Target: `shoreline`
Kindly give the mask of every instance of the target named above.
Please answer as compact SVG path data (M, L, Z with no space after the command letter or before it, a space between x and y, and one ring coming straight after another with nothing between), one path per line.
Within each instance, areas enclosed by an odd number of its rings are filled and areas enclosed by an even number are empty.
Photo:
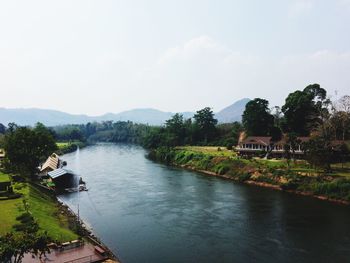
M57 195L54 191L40 184L34 183L34 186L41 189L45 192L53 197L54 199L53 201L57 204L60 210L68 219L71 223L75 222L78 224L79 230L72 230L79 236L88 240L91 244L101 246L107 253L109 259L113 260L118 263L121 262L117 256L110 250L108 246L104 244L98 236L96 236L92 229L88 229L90 225L85 223L83 219L77 215L75 211L65 202L60 198Z
M85 223L81 217L79 217L69 205L57 196L55 194L56 200L56 201L64 212L67 215L73 218L79 224L79 228L83 231L82 238L87 238L89 242L95 245L97 245L101 247L106 251L108 256L110 260L114 260L115 262L120 263L121 262L118 257L118 256L113 253L109 248L109 247L102 242L101 239L94 234L92 229L90 230L86 227L89 225Z
M224 179L233 181L239 183L250 185L267 188L277 191L280 191L293 194L296 195L312 197L312 198L337 204L346 206L350 206L350 201L348 201L340 199L331 198L323 195L316 195L311 192L302 191L296 190L284 190L281 186L272 184L270 183L254 181L252 180L240 181L235 178L225 175L226 174L221 175L210 171L199 169L184 165L177 165L173 163L172 165L183 169L200 173L204 174L204 175L216 177Z

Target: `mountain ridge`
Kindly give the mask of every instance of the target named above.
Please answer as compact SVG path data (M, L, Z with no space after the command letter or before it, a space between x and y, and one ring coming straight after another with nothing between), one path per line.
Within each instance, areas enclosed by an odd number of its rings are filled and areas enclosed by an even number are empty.
M152 125L161 125L168 119L172 117L175 113L171 112L167 112L152 108L141 108L133 109L116 113L107 113L97 116L91 116L84 114L72 114L57 110L34 108L8 108L0 107L0 122L6 125L11 122L17 123L19 125L33 125L39 121L47 126L53 126L69 124L84 124L90 122L113 121L132 121L136 123L142 123ZM240 121L245 105L247 99L242 99L227 107L215 114L215 117L218 119L219 123L227 122ZM179 112L186 118L191 118L196 113L187 111L188 112ZM244 104L243 111L242 108L243 103Z

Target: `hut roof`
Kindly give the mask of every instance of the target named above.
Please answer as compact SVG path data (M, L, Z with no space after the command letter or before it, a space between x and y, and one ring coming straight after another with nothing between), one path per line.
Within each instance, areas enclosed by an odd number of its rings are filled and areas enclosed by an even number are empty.
M53 179L54 179L63 175L68 174L74 174L74 172L70 170L61 168L59 169L57 169L50 172L48 172L48 175Z
M52 155L48 157L44 164L42 166L40 170L40 171L44 171L45 169L50 168L52 170L54 170L58 168L59 164L59 156L55 153L52 154Z

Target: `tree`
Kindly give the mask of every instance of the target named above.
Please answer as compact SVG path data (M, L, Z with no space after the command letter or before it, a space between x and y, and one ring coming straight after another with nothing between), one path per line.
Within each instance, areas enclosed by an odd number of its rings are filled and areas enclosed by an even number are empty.
M244 111L242 117L242 122L244 127L247 134L252 136L264 136L269 135L271 130L274 125L274 119L270 112L269 107L269 102L264 99L257 98L252 100L247 103Z
M45 160L45 158L53 152L57 150L57 146L55 142L54 138L49 130L45 126L41 124L37 124L35 128L33 129L26 127L18 127L12 130L6 134L4 142L4 146L6 153L6 158L8 159L10 166L9 168L14 171L27 175L34 175L37 167L41 161Z
M214 118L214 114L210 107L206 107L196 112L194 116L195 123L197 135L199 140L204 140L204 143L206 143L210 140L213 139L216 134L217 130L216 129L217 119Z
M338 138L337 133L339 130L340 136L338 137L344 141L346 139L350 132L350 95L346 95L339 99L340 100L335 103L334 108L334 112L332 118L332 123L334 127L336 135L335 137Z
M165 125L166 129L167 134L168 132L168 137L171 137L171 146L175 146L182 145L185 139L186 133L186 129L183 116L182 114L176 113L176 114L172 116L172 118L166 121Z
M6 126L1 123L0 124L0 134L4 134L6 131Z
M285 123L284 132L293 132L300 136L308 136L312 130L316 127L322 122L321 118L320 113L326 110L325 106L328 102L326 96L327 94L325 89L321 88L319 84L308 85L303 91L298 90L294 92L289 94L285 101L285 103L282 107L282 111L284 114L284 119Z
M47 245L52 240L48 236L46 232L42 234L35 234L23 232L24 233L15 233L17 234L11 233L5 234L4 236L0 236L0 261L6 263L21 263L25 254L30 253L40 258L47 253L51 252Z
M283 148L284 146L285 157L287 161L288 168L289 168L290 162L291 159L295 160L295 152L298 148L301 143L301 141L300 141L295 133L288 133L285 137L285 142Z
M305 156L309 163L315 167L316 168L320 168L327 172L331 171L331 163L333 158L334 160L334 152L330 140L324 136L320 135L322 136L316 136L312 138L309 142L305 143Z

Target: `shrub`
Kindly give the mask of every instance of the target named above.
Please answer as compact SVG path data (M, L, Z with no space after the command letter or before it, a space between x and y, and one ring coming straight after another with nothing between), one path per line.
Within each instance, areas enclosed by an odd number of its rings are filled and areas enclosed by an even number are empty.
M249 180L251 176L249 173L245 173L243 174L242 174L238 176L238 180L239 182L243 182Z

